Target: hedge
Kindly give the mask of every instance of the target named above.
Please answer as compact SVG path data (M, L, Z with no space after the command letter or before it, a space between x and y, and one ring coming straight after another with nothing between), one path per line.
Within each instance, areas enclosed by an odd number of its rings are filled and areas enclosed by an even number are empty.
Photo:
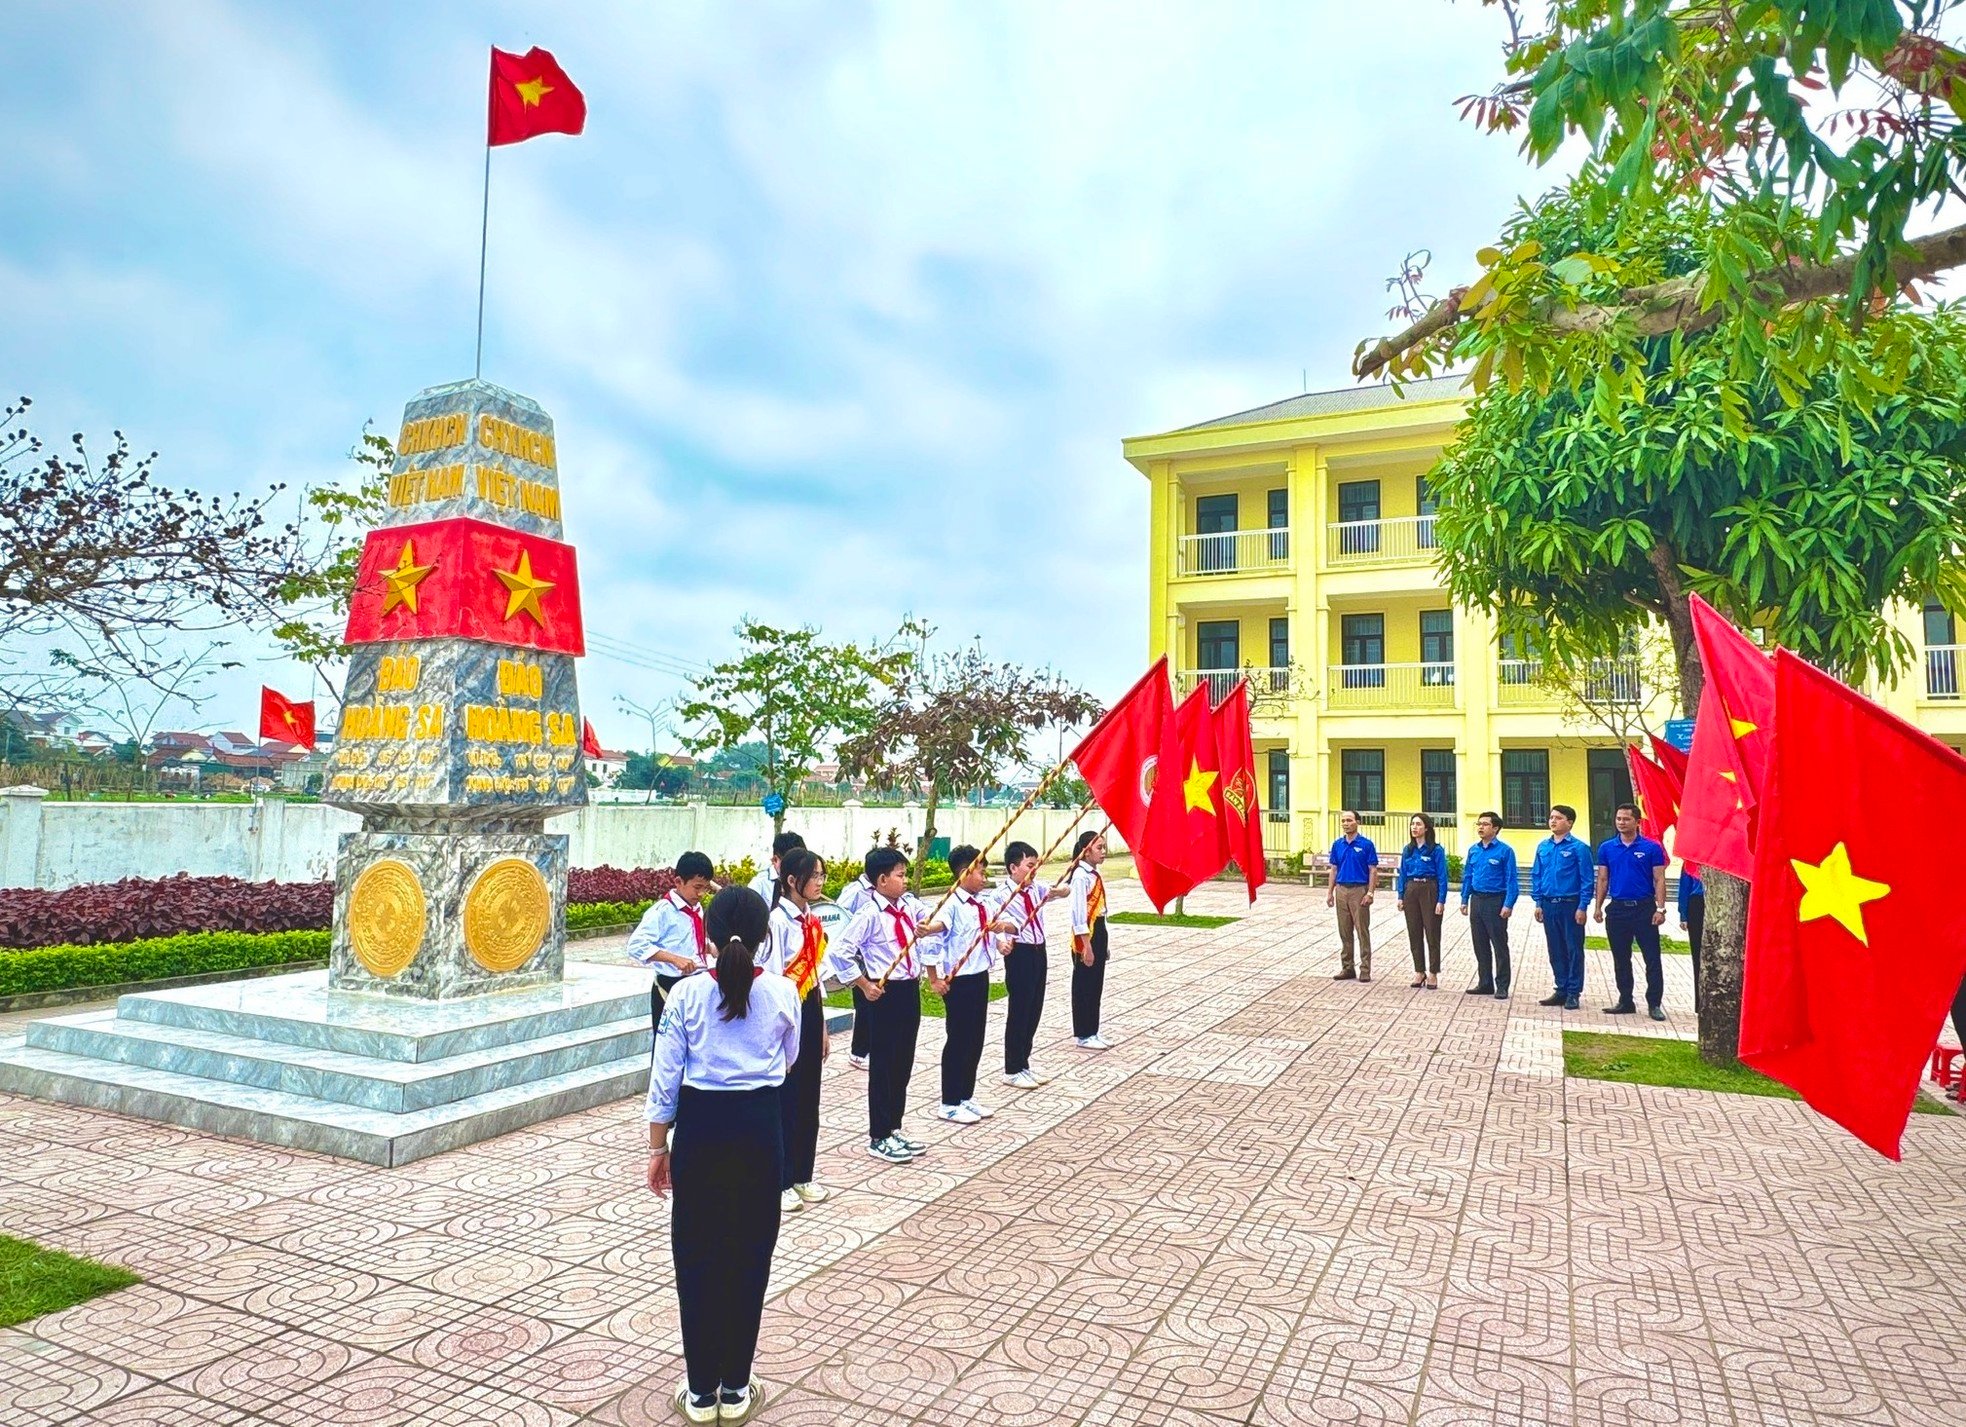
M566 926L569 931L598 927L610 927L637 923L655 899L640 901L624 901L569 904L566 910Z
M327 958L332 935L323 929L288 932L252 933L231 931L191 933L119 943L82 946L69 945L0 952L0 996L154 980L251 969Z

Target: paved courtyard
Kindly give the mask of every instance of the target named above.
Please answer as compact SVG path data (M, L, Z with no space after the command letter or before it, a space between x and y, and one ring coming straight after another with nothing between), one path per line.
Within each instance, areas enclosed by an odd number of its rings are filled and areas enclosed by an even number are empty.
M838 1053L828 1070L821 1175L838 1196L785 1222L761 1347L767 1423L1082 1424L1637 1424L1961 1423L1966 1420L1966 1122L1916 1115L1894 1166L1793 1102L1564 1080L1560 1026L1691 1035L1689 963L1671 957L1667 1025L1535 1008L1549 981L1539 939L1523 954L1512 1004L1458 994L1471 976L1464 923L1454 916L1443 990L1409 991L1404 939L1387 926L1373 984L1332 983L1335 935L1320 892L1280 886L1246 920L1216 933L1116 927L1104 1055L1070 1047L1058 949L1039 1061L1062 1073L1050 1087L1020 1095L987 1081L998 1118L961 1131L915 1115L911 1133L935 1146L925 1162L891 1168L863 1154L863 1082ZM664 1204L645 1193L639 1103L625 1102L390 1171L0 1096L0 1230L131 1266L146 1283L0 1334L0 1424L634 1424L674 1420L667 1399L680 1374ZM940 1034L927 1029L911 1105L931 1105ZM1240 894L1220 884L1189 898L1189 911L1240 911ZM1592 952L1587 1005L1608 1001L1609 957Z

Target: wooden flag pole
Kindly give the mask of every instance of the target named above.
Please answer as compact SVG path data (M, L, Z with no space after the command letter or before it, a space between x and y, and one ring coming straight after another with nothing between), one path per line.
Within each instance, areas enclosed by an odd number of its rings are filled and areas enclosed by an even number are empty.
M1096 800L1089 798L1081 807L1073 819L1039 858L1039 866L1049 860L1063 842L1096 805ZM960 972L976 949L981 945L984 933L980 929L952 971L948 973L951 979ZM1076 869L1081 859L1076 857L1062 876L1047 892L1047 897L1065 883Z

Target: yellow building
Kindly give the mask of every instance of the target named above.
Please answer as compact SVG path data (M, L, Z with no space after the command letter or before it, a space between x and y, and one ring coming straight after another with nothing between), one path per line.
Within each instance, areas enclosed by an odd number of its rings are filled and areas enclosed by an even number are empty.
M1218 696L1245 674L1256 694L1254 733L1272 856L1328 847L1340 808L1357 808L1382 849L1403 842L1412 812L1433 814L1445 846L1457 852L1471 839L1474 814L1497 808L1510 829L1542 829L1552 801L1573 804L1593 841L1611 835L1613 808L1631 795L1620 734L1670 718L1665 662L1647 649L1600 665L1567 690L1548 682L1533 649L1502 649L1486 615L1452 606L1437 575L1426 477L1464 411L1465 390L1457 377L1408 384L1402 396L1381 385L1311 393L1170 432L1126 439L1123 454L1151 483L1149 655L1169 655L1177 699L1205 680ZM1900 625L1922 654L1922 677L1876 693L1890 708L1957 746L1966 743L1957 638L1949 615L1905 610Z

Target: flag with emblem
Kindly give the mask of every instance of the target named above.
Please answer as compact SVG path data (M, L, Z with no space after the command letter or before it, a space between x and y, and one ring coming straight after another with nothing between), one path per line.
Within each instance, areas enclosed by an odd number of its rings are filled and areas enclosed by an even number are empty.
M1106 713L1069 756L1088 785L1096 802L1131 850L1136 852L1144 831L1149 799L1154 783L1163 729L1171 712L1172 703L1167 676L1167 660L1163 656Z
M1692 596L1692 619L1705 679L1680 806L1676 852L1684 860L1751 880L1754 875L1753 835L1757 805L1773 742L1775 707L1772 666L1761 650L1698 596Z
M315 719L315 705L313 701L295 702L267 686L263 686L260 733L263 738L303 747L310 751L316 750Z
M585 99L550 52L536 46L522 56L492 48L487 143L492 146L509 145L548 133L581 134L586 116Z
M1226 833L1232 858L1242 872L1251 903L1266 879L1266 861L1263 842L1263 815L1259 800L1247 680L1239 680L1213 712L1215 740L1222 767Z
M1201 684L1175 708L1163 729L1156 776L1141 841L1133 850L1143 889L1158 910L1223 870L1231 857L1223 792L1222 764L1216 746L1214 722L1206 683Z
M1903 861L1902 829L1950 827L1966 798L1966 759L1858 693L1782 650L1772 670L1782 737L1772 743L1761 799L1744 975L1739 1053L1743 1062L1796 1090L1808 1104L1893 1160L1926 1062L1966 968L1966 905L1946 880Z

